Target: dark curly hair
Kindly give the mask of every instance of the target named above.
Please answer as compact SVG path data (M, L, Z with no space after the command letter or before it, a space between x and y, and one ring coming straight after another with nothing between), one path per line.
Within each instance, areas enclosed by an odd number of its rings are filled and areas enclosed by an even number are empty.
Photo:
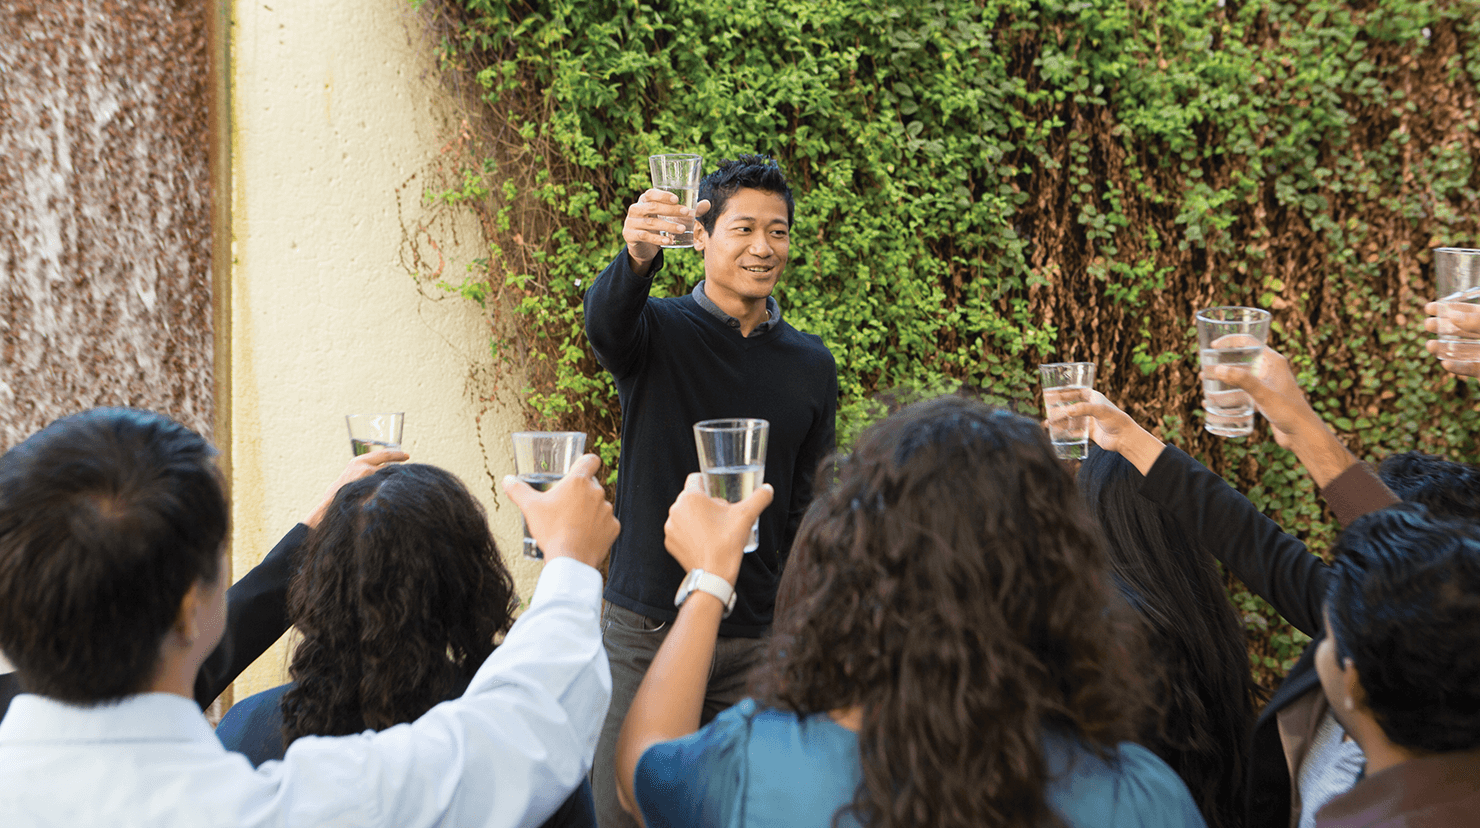
M1406 748L1433 753L1480 749L1480 529L1473 522L1435 517L1419 504L1404 504L1369 514L1352 523L1336 540L1326 603L1329 631L1339 658L1354 661L1366 703L1389 741Z
M1115 581L1143 623L1158 669L1152 675L1152 696L1160 701L1160 713L1138 740L1169 764L1187 785L1210 828L1233 828L1243 823L1243 792L1248 736L1254 725L1259 695L1249 669L1246 640L1241 623L1228 599L1214 559L1188 537L1174 517L1139 493L1134 466L1118 454L1091 446L1089 455L1080 466L1076 479L1090 509L1104 530Z
M514 585L491 536L482 507L455 476L431 465L390 465L339 490L321 524L308 536L301 565L289 586L289 616L302 634L289 670L297 685L282 698L284 747L302 735L345 735L411 721L460 691L495 647L495 639L508 630L517 601Z
M859 742L863 778L851 804L841 810L873 828L1058 824L1044 798L1047 774L1042 743L1046 730L1062 733L1105 755L1138 732L1146 696L1139 676L1140 646L1133 616L1111 584L1099 531L1037 422L958 397L944 397L913 405L865 431L849 456L835 461L836 485L815 500L803 519L778 593L777 610L766 659L751 678L759 701L804 715L853 706L863 711Z
M1424 504L1434 516L1455 517L1471 520L1480 519L1480 469L1471 464L1452 461L1445 458L1416 451L1409 451L1387 457L1379 464L1378 473L1383 482L1404 501Z

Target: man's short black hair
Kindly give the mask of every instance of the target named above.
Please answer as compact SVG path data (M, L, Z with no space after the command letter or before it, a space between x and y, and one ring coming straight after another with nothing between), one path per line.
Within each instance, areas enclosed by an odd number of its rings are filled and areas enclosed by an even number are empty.
M162 641L176 619L184 597L194 582L214 582L220 575L220 555L229 520L223 482L213 459L216 451L201 436L163 415L131 409L100 408L59 419L0 457L0 648L15 666L23 689L69 703L95 705L142 691L156 674Z
M1338 659L1354 661L1367 704L1390 741L1403 747L1434 752L1480 748L1480 528L1471 522L1433 517L1420 505L1405 504L1368 515L1353 523L1338 539L1326 605Z
M1416 451L1411 451L1389 456L1379 466L1378 473L1385 484L1404 501L1424 504L1433 516L1480 520L1480 469L1475 466Z
M786 204L788 226L794 223L794 199L784 173L771 157L758 154L748 154L720 161L717 169L701 180L697 198L701 200L708 199L711 203L710 210L698 220L707 233L713 234L717 218L723 213L727 200L741 189L752 189L780 196Z

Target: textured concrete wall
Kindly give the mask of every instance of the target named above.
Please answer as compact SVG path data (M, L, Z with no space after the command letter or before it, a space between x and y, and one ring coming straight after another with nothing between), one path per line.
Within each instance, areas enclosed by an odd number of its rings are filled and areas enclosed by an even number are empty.
M92 0L45 2L0 2L0 450L6 449L59 416L99 405L124 405L164 411L209 437L213 431L213 325L204 4L115 3Z
M231 31L235 264L231 278L232 416L235 574L240 577L311 507L351 457L343 415L355 412L406 411L405 446L415 460L443 466L461 477L487 505L501 549L518 554L518 511L495 495L495 478L512 471L507 434L520 425L506 409L484 398L497 396L499 380L488 368L487 324L476 304L448 298L413 272L442 270L442 277L458 281L467 262L485 253L477 226L422 205L421 195L458 132L456 112L432 79L430 50L413 42L419 30L405 0L301 0L290 3L237 2ZM235 685L236 699L284 681L287 652L282 641ZM523 594L529 595L536 569L521 560L512 561Z

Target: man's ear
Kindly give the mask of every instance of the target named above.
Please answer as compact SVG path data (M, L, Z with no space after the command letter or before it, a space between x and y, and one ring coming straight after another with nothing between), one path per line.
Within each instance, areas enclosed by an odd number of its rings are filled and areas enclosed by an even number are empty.
M696 220L693 233L694 239L694 249L701 252L705 249L708 238L708 233L704 228L703 224Z
M193 646L201 631L201 613L207 602L206 597L207 585L200 581L196 581L191 586L183 598L176 618L171 628L171 633L179 638L179 643L186 648Z

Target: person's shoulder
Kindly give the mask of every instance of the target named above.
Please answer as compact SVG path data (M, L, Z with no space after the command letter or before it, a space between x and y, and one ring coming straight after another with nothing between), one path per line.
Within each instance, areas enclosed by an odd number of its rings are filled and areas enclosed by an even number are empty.
M1069 738L1051 737L1045 740L1045 755L1051 779L1047 791L1049 803L1070 826L1142 826L1146 828L1202 828L1205 824L1185 784L1172 768L1148 749L1134 743L1122 742L1106 755Z
M819 335L798 330L783 318L780 322L776 341L796 351L799 357L817 366L836 370L836 363L833 354Z

